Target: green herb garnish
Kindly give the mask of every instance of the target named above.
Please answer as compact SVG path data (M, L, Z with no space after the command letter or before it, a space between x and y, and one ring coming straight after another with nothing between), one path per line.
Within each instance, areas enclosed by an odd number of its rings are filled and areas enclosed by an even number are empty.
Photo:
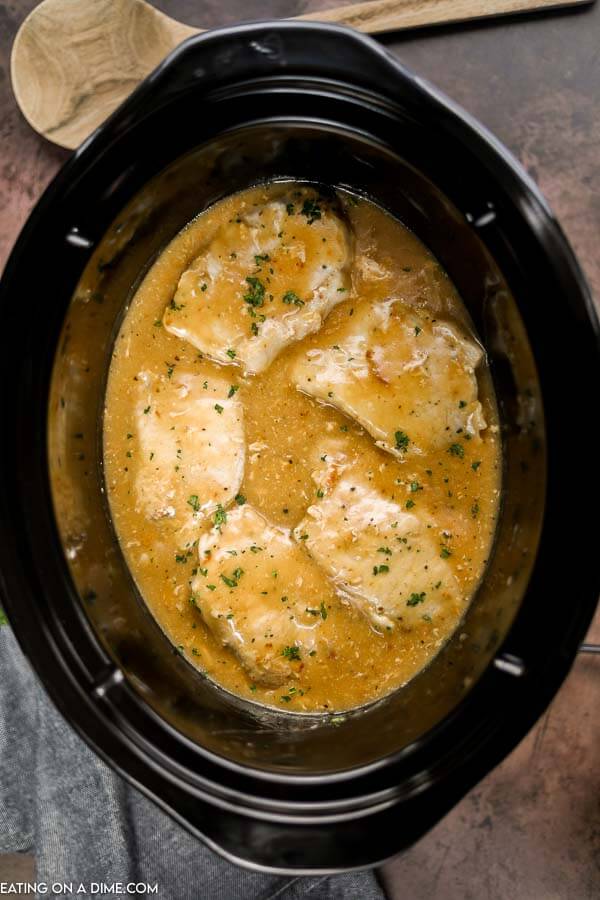
M243 570L240 568L236 568L233 572L231 578L223 574L220 575L221 580L230 588L237 588L239 580L243 574Z
M450 445L448 449L448 453L452 455L460 458L464 458L464 448L461 444L455 443Z
M407 450L410 442L408 435L403 431L400 430L395 432L395 448L403 452Z
M253 276L250 276L245 279L249 286L249 290L243 297L244 301L252 307L263 307L264 301L265 287L259 279Z
M227 521L227 515L221 504L218 504L213 517L213 521L215 526L220 530L221 525L225 524Z
M308 220L308 225L312 224L316 220L321 219L322 213L317 201L309 199L306 199L303 204L300 214L306 216Z
M304 301L299 298L295 292L291 291L287 291L282 298L282 302L289 305L304 306Z

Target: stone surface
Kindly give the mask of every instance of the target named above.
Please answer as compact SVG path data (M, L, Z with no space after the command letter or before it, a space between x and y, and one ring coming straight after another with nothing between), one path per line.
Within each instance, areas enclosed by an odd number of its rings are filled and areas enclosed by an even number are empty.
M600 718L597 713L600 684L600 657L580 656L569 678L542 719L509 758L474 789L429 835L408 853L385 866L382 875L392 898L415 900L479 900L486 897L510 900L591 900L600 894ZM597 297L600 293L600 255L597 250L600 220L600 5L585 10L515 18L386 37L384 42L409 66L438 85L493 130L519 158L546 193L576 251ZM17 111L10 89L9 52L18 25L35 3L31 0L0 0L0 265L4 262L19 229L46 184L68 154L35 135ZM300 13L327 5L325 0L311 2L276 0L231 0L226 14L217 0L163 0L156 4L166 13L194 25L206 27L251 17ZM0 858L0 880L23 879L32 863L21 856ZM600 619L597 615L588 639L600 641Z
M0 855L0 882L6 882L11 883L20 882L31 883L35 877L35 863L33 857L27 854L20 854L6 854ZM25 892L24 896L32 896L32 892Z

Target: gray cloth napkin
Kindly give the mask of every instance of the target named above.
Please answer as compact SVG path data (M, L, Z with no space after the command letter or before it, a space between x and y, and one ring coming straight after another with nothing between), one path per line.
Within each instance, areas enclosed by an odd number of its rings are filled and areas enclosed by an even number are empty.
M246 872L216 856L119 777L90 750L54 708L20 650L9 627L0 627L0 852L35 852L37 881L51 886L53 882L93 883L136 882L158 883L158 900L274 900L298 900L306 897L312 900L381 900L385 895L372 872L322 877L283 877ZM45 896L58 896L49 889Z

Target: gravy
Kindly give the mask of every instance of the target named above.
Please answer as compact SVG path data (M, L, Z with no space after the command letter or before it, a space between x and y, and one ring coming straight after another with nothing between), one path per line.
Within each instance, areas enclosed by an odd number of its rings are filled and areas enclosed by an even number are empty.
M310 186L278 182L233 195L196 217L159 255L133 296L116 341L107 386L104 423L104 465L111 510L123 552L144 600L169 638L193 666L234 694L292 712L340 712L379 698L413 678L456 630L483 574L492 543L500 493L500 443L494 397L484 355L460 298L442 267L411 232L373 203L345 192L321 194Z

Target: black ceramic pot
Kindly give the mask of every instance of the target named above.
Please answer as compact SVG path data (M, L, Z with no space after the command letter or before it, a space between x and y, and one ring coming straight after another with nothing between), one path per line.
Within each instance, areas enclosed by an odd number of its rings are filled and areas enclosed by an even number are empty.
M506 150L460 109L407 71L374 41L342 28L280 21L214 31L186 41L75 154L43 195L17 242L0 286L2 318L1 564L3 601L20 644L63 715L102 757L197 836L233 861L273 871L334 871L376 864L413 843L516 745L539 717L565 678L594 611L599 585L596 530L585 525L600 499L585 435L597 381L598 325L583 277L561 230L535 186ZM132 289L160 249L194 214L231 192L276 176L347 186L377 201L416 232L444 265L465 300L486 347L500 407L504 452L504 493L497 538L485 577L461 627L435 660L406 687L364 711L330 719L263 711L211 684L174 651L136 593L112 530L104 492L100 449L103 392L112 343Z

